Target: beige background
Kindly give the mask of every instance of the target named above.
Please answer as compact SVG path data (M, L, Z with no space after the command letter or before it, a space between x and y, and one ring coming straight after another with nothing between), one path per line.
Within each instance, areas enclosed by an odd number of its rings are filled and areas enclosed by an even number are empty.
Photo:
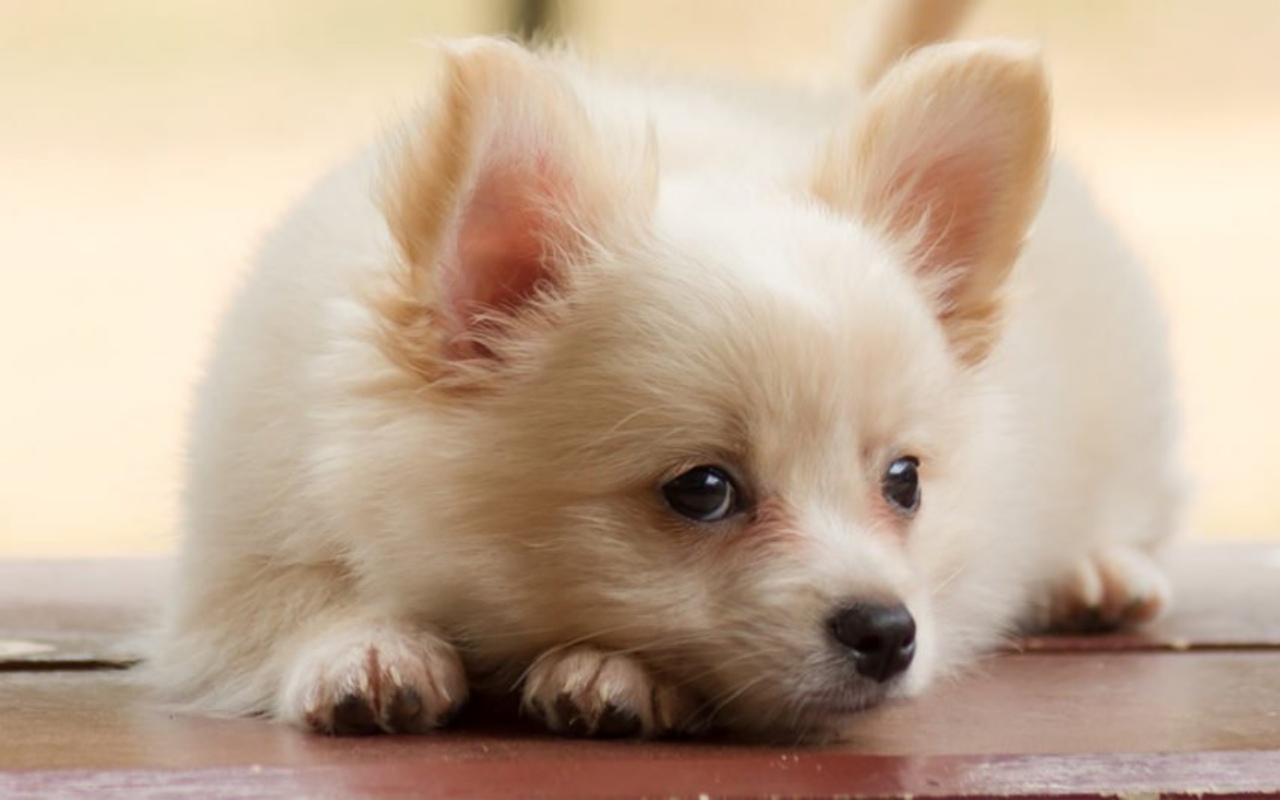
M499 30L506 18L498 3L329 0L69 0L57 3L0 0L0 512L0 555L120 554L169 551L181 462L182 420L216 319L261 233L332 162L371 137L411 101L425 71L420 36ZM1188 424L1188 455L1200 483L1193 524L1202 534L1251 538L1280 532L1280 331L1280 4L1266 0L1009 2L985 3L969 32L1039 38L1046 45L1056 85L1060 148L1082 165L1127 237L1149 262L1169 308ZM649 59L773 79L807 80L839 70L852 37L858 4L831 0L619 1L571 5L565 22L588 46L614 59Z

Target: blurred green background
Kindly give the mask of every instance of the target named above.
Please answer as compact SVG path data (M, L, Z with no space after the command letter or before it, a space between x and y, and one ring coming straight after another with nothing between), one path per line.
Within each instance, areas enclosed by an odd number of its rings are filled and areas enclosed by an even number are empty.
M500 31L513 21L511 3L389 0L0 0L0 498L0 555L134 554L171 551L182 454L183 420L215 323L262 233L329 165L372 138L411 103L427 76L424 37ZM1169 310L1188 429L1187 454L1199 483L1193 521L1197 533L1218 537L1280 536L1280 114L1280 3L1267 0L1007 0L982 4L965 33L1036 38L1045 44L1055 82L1059 149L1081 166L1128 239L1149 263ZM664 64L772 80L807 81L839 74L847 62L862 4L832 0L578 1L560 5L562 28L585 49L613 61Z

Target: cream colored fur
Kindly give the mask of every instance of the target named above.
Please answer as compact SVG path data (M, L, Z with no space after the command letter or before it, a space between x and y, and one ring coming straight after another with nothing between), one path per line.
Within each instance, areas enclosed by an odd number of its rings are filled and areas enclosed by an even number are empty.
M326 732L354 724L413 732L444 723L474 687L523 692L525 708L554 728L606 734L618 719L649 735L720 725L758 735L832 734L865 705L918 691L1027 622L1135 621L1156 613L1168 590L1147 555L1177 527L1181 483L1163 323L1145 279L1069 170L1048 164L1048 91L1036 52L1003 42L928 47L890 71L869 98L778 96L611 75L565 55L534 55L508 43L480 40L442 46L442 75L429 99L386 148L363 155L326 178L269 239L222 329L193 418L180 573L147 675L170 699L207 713L268 715ZM824 626L833 607L860 598L903 600L919 624L917 658L901 679L877 686L852 675ZM729 464L752 494L749 511L721 523L694 525L664 507L659 486L699 463ZM879 487L886 461L908 453L921 459L923 505L913 519L887 508Z

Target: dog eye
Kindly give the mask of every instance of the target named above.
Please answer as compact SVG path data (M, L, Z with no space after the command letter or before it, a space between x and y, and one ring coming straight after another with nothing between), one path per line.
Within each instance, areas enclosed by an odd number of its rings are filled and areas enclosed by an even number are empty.
M721 468L714 466L698 466L676 477L662 486L662 493L668 505L676 512L689 519L700 522L714 522L722 520L738 512L738 491L731 477Z
M882 479L881 485L882 493L886 500L900 511L910 514L917 510L921 501L921 492L918 473L919 460L911 455L895 459L889 466Z

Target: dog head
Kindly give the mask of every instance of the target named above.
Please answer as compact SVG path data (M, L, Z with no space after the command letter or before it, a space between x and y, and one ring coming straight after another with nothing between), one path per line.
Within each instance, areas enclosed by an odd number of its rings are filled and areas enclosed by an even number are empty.
M449 52L443 93L391 169L384 211L398 250L394 286L374 298L380 351L416 383L413 398L437 418L430 443L405 443L393 480L407 496L424 497L421 525L448 531L455 548L417 553L409 535L392 557L403 591L470 596L481 617L454 620L453 629L477 664L530 659L546 648L581 640L638 654L663 676L697 690L707 715L739 729L766 733L819 730L882 698L920 687L963 645L973 617L994 597L979 581L984 532L971 519L977 493L965 469L983 436L983 363L1000 338L1003 287L1043 192L1048 148L1047 90L1037 56L1012 44L949 45L923 50L893 70L799 173L776 185L692 170L664 172L659 139L640 121L615 117L583 100L563 71L512 45L484 41ZM432 475L413 475L413 447L431 450ZM411 588L433 563L433 588Z

